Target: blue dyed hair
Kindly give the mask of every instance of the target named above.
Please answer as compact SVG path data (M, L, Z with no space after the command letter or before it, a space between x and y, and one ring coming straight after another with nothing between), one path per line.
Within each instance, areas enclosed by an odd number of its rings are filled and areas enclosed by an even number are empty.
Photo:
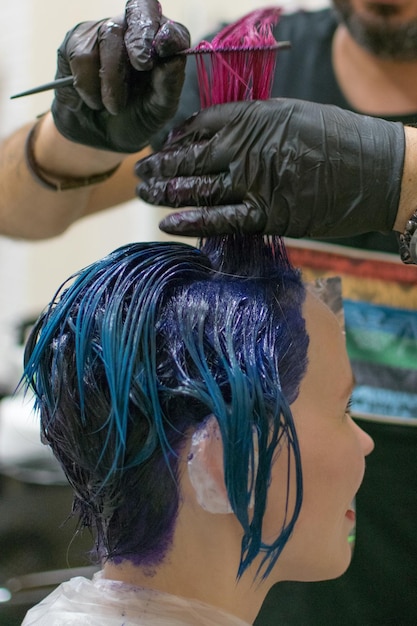
M200 249L179 243L135 243L122 247L76 274L59 291L30 334L25 353L25 383L34 390L40 416L43 440L50 445L75 492L75 507L82 525L94 529L99 557L119 562L126 558L138 565L158 566L171 545L181 495L179 489L179 456L192 431L211 413L218 419L224 448L225 481L230 503L244 531L239 577L259 553L264 553L259 572L266 577L278 557L292 531L300 509L302 497L301 458L290 406L296 398L306 367L308 340L301 311L305 291L298 273L291 267L279 238L229 236L207 240ZM271 545L262 541L262 526L272 465L277 455L287 455L288 469L295 467L296 503L290 512L288 501L289 476L283 477L282 484L287 484L287 515ZM258 448L259 461L256 468L254 447ZM254 508L250 508L251 491L254 495Z

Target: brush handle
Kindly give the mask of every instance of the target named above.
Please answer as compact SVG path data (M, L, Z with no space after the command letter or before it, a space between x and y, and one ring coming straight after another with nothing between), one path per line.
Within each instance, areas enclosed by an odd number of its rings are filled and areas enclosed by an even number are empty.
M175 54L180 56L189 55L212 54L218 54L238 52L261 51L272 51L282 49L287 49L291 47L290 41L283 41L269 46L241 47L227 47L215 49L210 48L208 44L207 47L192 48L188 48L178 52ZM14 99L54 89L58 89L64 87L73 85L73 76L69 76L63 77L39 86L11 96L10 99Z
M14 99L29 95L38 93L67 86L71 86L73 83L73 76L71 75L66 77L57 79L55 80L34 88L25 91L11 96L10 99Z

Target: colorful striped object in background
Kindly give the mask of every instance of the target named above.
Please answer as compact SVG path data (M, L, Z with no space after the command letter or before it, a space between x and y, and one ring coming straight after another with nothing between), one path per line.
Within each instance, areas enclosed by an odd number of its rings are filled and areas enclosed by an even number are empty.
M417 267L403 264L393 255L370 252L320 243L285 240L292 263L302 268L305 280L311 281L321 277L340 276L342 280L344 319L348 351L356 380L356 386L352 399L352 414L359 416L363 414L368 418L399 421L417 419Z

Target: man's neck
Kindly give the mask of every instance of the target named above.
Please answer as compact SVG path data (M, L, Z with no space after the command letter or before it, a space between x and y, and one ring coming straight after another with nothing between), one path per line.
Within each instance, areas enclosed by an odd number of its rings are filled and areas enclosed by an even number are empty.
M333 43L332 58L335 75L342 92L354 110L373 115L390 116L411 114L417 112L417 61L403 62L382 59L372 54L360 46L351 36L345 26L339 25L335 33Z

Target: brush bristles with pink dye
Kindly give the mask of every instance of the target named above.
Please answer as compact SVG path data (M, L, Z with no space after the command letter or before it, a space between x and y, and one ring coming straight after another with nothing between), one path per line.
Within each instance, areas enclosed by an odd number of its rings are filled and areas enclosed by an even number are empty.
M197 69L201 104L202 108L227 102L256 99L261 100L270 98L277 56L277 51L280 47L273 34L273 27L278 21L282 11L276 7L254 10L247 15L220 31L211 42L203 41L195 48ZM199 50L212 53L207 55L198 55ZM238 48L239 52L232 50Z

